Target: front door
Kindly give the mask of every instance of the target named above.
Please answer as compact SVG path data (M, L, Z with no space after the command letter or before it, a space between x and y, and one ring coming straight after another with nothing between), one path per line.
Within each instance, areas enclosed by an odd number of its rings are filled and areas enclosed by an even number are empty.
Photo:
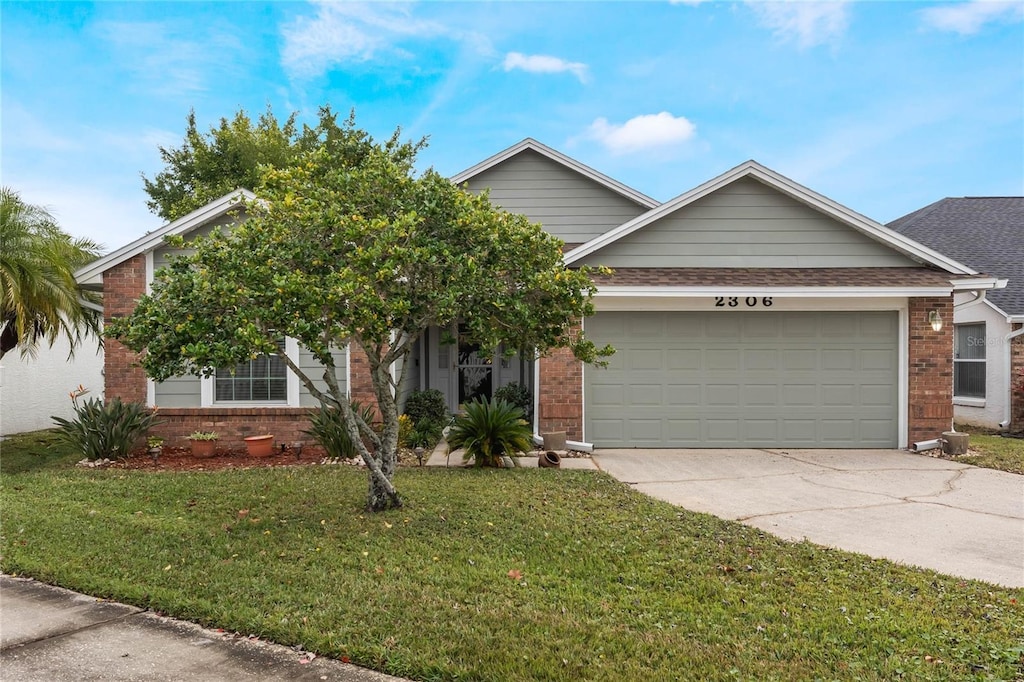
M458 402L460 406L472 400L489 400L492 394L494 379L494 355L492 351L481 348L479 344L471 342L466 338L464 327L459 325L457 357L457 388Z

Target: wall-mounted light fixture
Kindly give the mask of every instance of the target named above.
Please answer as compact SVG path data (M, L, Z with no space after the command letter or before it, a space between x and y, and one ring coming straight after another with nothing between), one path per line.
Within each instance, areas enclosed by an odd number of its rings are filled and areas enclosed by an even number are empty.
M940 314L938 310L932 309L928 314L928 321L935 332L941 331L943 325L943 321Z

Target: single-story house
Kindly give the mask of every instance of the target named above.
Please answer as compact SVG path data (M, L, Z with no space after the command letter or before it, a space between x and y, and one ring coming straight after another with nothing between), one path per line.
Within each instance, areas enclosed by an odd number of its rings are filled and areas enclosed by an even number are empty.
M486 396L511 380L526 384L535 394L534 428L537 433L564 431L579 447L907 447L950 430L953 414L953 295L980 295L1000 282L857 213L751 160L663 204L532 139L526 139L451 178L471 191L489 188L492 202L537 221L566 243L563 256L568 265L606 265L615 273L597 278L596 314L580 322L590 338L618 349L606 368L584 367L566 351L541 358L511 358L466 344L441 342L459 331L431 329L417 344L400 391L432 387L443 391L453 412L469 397ZM264 358L208 379L186 377L155 384L147 379L124 347L111 339L106 348L106 394L159 406L167 436L182 437L195 428L216 429L226 438L273 431L279 440L299 439L312 399L279 361ZM162 237L169 234L199 234L230 222L236 195L228 195L125 246L77 273L81 283L103 289L106 318L128 314L170 252ZM365 357L351 347L345 351L345 387L358 400L370 396ZM304 364L312 359L289 340L285 350Z
M957 293L954 298L954 368L953 395L955 420L964 424L1024 431L1024 197L963 197L943 199L889 223L888 227L970 266L1009 281L1005 288L989 291Z

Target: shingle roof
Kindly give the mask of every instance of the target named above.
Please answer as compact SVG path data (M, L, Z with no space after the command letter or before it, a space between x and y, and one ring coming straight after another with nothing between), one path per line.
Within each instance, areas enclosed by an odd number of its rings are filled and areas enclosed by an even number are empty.
M702 287L867 287L883 288L906 287L949 287L952 280L967 277L924 267L876 267L872 268L830 268L814 269L792 268L737 268L725 270L716 268L616 268L610 276L592 272L591 278L599 287L618 286L679 286Z
M1006 289L989 291L987 298L1007 315L1024 315L1024 197L967 197L963 198L946 198L891 222L888 227L978 270L1009 281Z

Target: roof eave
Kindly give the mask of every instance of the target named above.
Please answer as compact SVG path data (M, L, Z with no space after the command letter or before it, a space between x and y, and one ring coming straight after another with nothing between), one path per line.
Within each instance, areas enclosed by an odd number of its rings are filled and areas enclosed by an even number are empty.
M920 262L938 267L952 274L978 274L975 270L922 245L850 209L763 166L755 161L750 160L730 170L620 226L574 249L565 255L566 264L571 264L665 216L696 201L729 184L745 177L751 177L889 246L900 253Z
M76 281L83 286L102 286L102 274L107 270L139 254L148 252L160 245L166 236L186 233L226 213L242 201L250 201L256 199L256 195L247 189L237 189L153 231L81 268L75 272Z
M602 185L614 192L636 203L649 208L657 207L660 202L634 189L531 138L526 138L518 143L449 178L454 184L459 185L513 157L526 150L531 150L573 170Z

